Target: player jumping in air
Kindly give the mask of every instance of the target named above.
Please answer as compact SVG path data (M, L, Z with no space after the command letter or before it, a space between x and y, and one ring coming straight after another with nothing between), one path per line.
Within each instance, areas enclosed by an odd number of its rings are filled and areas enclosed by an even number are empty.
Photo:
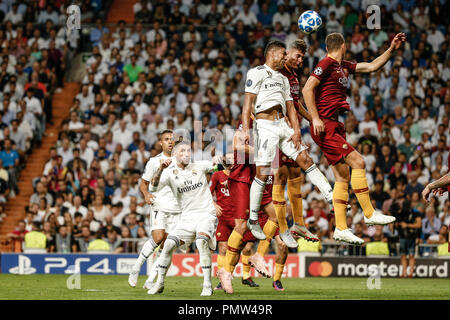
M147 162L144 173L141 180L140 189L146 203L151 206L151 238L145 242L137 260L132 269L129 275L128 282L131 287L135 287L137 283L138 278L141 267L146 260L151 256L158 246L162 246L169 232L177 223L180 217L180 209L171 189L167 186L158 188L153 194L149 192L151 179L158 169L161 162L172 158L171 156L174 143L172 130L165 130L160 135L159 142L162 148L162 152L158 155L152 158ZM151 273L144 285L144 288L149 289L157 274L156 263L152 268Z
M256 116L253 132L254 136L256 176L252 183L250 191L250 218L246 224L257 239L264 240L266 236L258 223L258 215L261 205L261 201L267 179L270 173L270 167L276 155L277 147L288 157L295 161L306 173L310 180L321 192L327 200L332 200L332 190L327 180L314 163L308 167L305 150L308 148L302 144L299 123L290 90L289 80L279 72L284 67L286 60L286 45L282 42L275 40L268 43L265 49L266 64L259 66L248 71L245 92L245 97L242 116L243 128L246 144L249 140L250 118L252 111ZM287 242L288 247L292 242ZM288 120L292 128L288 126ZM287 233L286 237L291 236Z
M155 284L148 290L148 294L162 293L164 289L164 282L173 251L178 247L185 245L185 248L195 241L200 257L200 262L204 277L203 288L201 296L210 296L213 292L211 282L211 250L215 250L216 244L215 234L218 221L212 196L207 182L206 173L223 169L221 157L214 157L212 161L201 161L191 162L191 149L190 142L177 141L172 151L177 161L171 165L173 159L168 159L161 164L151 181L152 191L160 187L169 186L181 209L181 214L178 224L169 233L160 256L157 261L158 267L158 278Z
M346 101L346 93L349 74L374 72L383 67L405 40L405 34L401 33L397 34L392 41L390 46L385 52L370 63L357 63L344 60L346 49L344 37L338 33L331 33L326 38L327 56L318 63L308 79L302 91L305 103L312 118L311 129L311 136L323 152L332 168L336 180L333 192L333 203L335 211L336 227L333 239L360 245L364 243L362 239L354 235L346 223L346 210L348 202L348 183L351 182L353 190L361 206L365 216L364 220L367 225L385 225L395 221L394 217L385 215L374 209L371 203L366 175L364 158L346 140L344 124L339 121L339 114L349 110L349 105ZM352 170L351 177L349 170L350 166Z

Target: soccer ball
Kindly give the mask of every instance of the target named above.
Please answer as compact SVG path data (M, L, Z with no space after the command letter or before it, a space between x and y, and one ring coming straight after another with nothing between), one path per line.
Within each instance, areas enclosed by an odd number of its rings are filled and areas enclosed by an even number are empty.
M308 11L303 12L300 16L298 20L298 26L300 30L306 34L309 34L318 30L322 24L322 20L319 14L316 12L312 10L308 10Z

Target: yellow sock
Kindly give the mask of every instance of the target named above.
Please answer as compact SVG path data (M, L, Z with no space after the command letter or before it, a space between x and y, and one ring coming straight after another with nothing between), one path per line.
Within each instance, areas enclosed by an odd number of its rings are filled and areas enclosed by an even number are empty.
M276 270L275 268L275 273L274 278L273 276L274 281L280 280L282 276L284 269L284 264L277 264L277 263L275 264Z
M296 223L304 227L303 213L302 208L302 201L301 188L302 176L292 179L288 179L287 188L288 186L288 195L289 199L292 209L293 218Z
M374 210L370 199L368 186L365 169L353 169L351 176L351 184L354 192L360 204L365 216L368 218L372 217Z
M344 182L335 182L333 193L333 204L335 212L335 216L336 226L339 230L343 230L347 229L346 217L346 213L348 200L348 183Z
M251 267L248 261L250 257L250 255L242 255L243 274L243 279L245 280L249 278L250 278L250 273Z
M220 269L224 266L225 258L227 256L223 255L220 255L220 253L217 257L217 263L218 269Z
M275 234L278 228L278 224L270 220L268 220L264 226L263 231L266 236L266 239L264 240L259 241L257 252L262 256L264 256L267 252L268 248L270 245L271 241Z
M280 229L280 233L281 233L285 232L288 228L286 218L286 203L284 195L284 190L285 186L281 185L273 185L272 194L272 199L276 214L278 223Z
M228 245L226 253L224 267L227 271L232 273L233 272L235 267L239 260L240 254L240 252L239 248L241 244L242 240L242 235L237 232L234 229L228 240Z

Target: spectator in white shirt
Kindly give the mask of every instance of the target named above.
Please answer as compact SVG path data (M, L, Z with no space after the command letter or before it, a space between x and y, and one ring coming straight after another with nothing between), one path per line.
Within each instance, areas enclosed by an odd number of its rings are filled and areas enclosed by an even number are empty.
M68 138L64 138L62 141L62 145L57 150L57 154L61 156L62 158L62 165L65 167L69 161L73 159L73 155L72 148L70 145L70 141Z
M11 21L12 24L15 25L22 22L23 18L22 14L19 12L18 11L18 5L17 3L13 3L12 8L12 10L7 13L4 18L3 22L10 21Z
M235 17L232 22L233 25L237 23L240 19L242 21L245 26L250 27L256 25L258 21L255 15L252 11L248 10L250 9L248 3L244 3L243 6L243 10L238 13Z
M69 130L79 133L83 131L84 129L84 123L79 120L78 116L76 111L72 111L70 117L69 126Z
M84 206L82 205L82 201L81 197L77 195L78 196L75 196L73 200L73 205L69 208L69 212L71 215L73 219L75 214L77 212L82 213L83 219L87 216L88 209Z
M275 27L278 21L282 26L285 31L287 31L289 29L291 22L291 18L289 13L287 11L286 13L285 7L284 5L280 5L279 7L278 5L278 10L273 16L272 22L272 26Z
M126 148L131 144L132 140L132 132L127 129L127 123L125 120L121 120L119 129L113 132L113 140L119 143L125 148Z
M82 138L79 143L80 154L80 158L86 161L87 167L90 167L92 161L94 157L94 153L92 149L87 146L87 142L86 139Z
M445 41L445 38L441 31L437 29L435 24L431 24L431 30L428 31L427 41L432 47L433 52L435 53L439 52L441 44Z
M322 238L327 234L328 228L328 221L321 216L321 211L320 207L316 206L312 208L313 216L309 217L310 218L305 219L305 223L310 227L314 227L320 232L319 237Z
M85 112L93 108L95 97L93 93L89 92L89 86L87 85L82 85L82 90L76 97L80 102L80 108L82 112Z

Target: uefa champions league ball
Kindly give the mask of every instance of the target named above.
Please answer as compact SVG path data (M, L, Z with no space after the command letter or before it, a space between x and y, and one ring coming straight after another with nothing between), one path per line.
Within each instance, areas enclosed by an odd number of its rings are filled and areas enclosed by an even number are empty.
M315 32L319 29L322 24L322 20L319 14L316 12L312 10L308 10L308 11L303 12L300 16L298 20L298 26L300 30L306 34L309 34Z

